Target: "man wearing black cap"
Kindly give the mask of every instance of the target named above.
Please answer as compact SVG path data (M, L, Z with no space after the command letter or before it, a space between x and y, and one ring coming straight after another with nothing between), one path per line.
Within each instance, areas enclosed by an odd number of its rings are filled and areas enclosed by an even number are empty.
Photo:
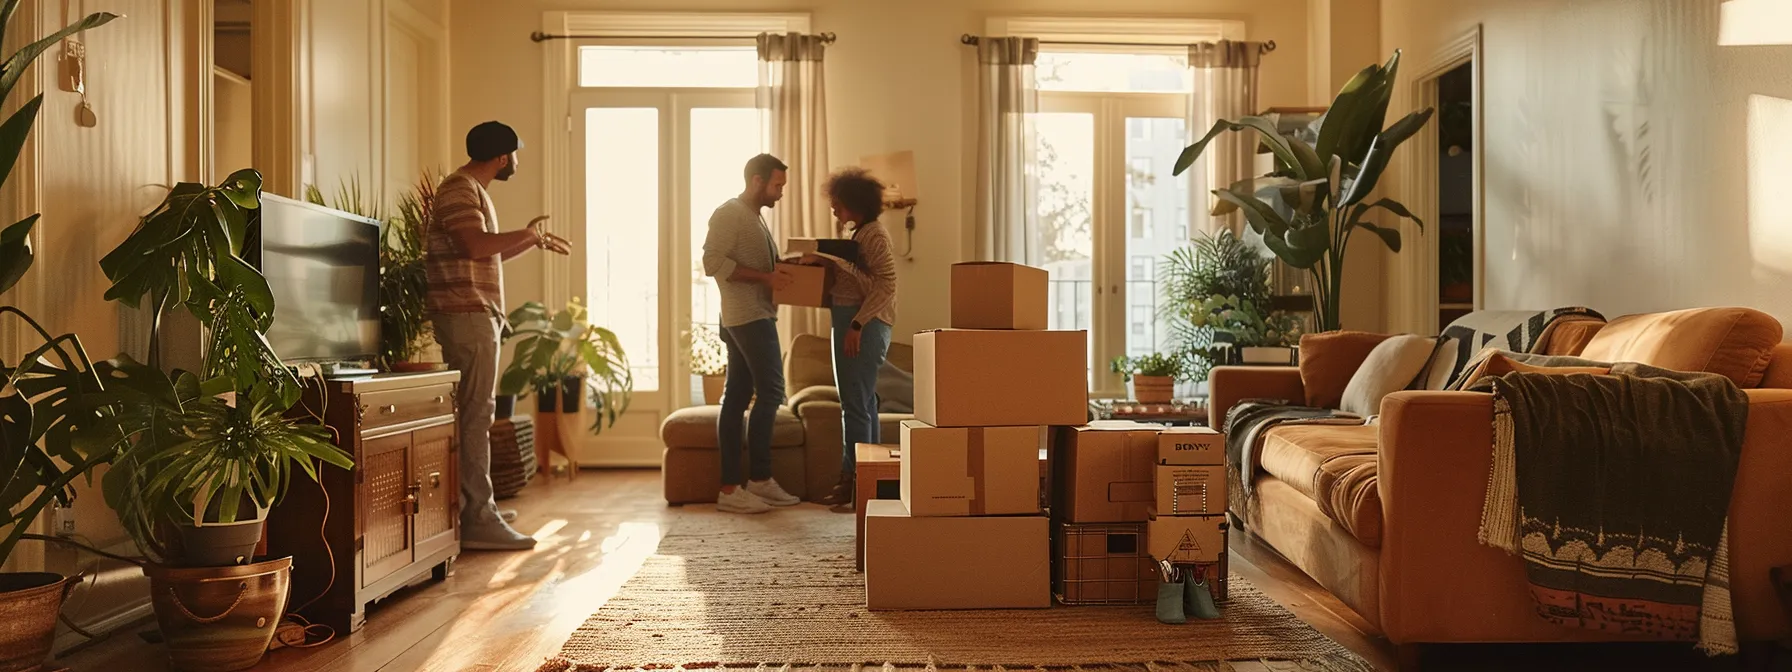
M565 240L544 231L545 216L534 219L524 230L501 232L495 207L486 189L494 180L505 181L515 174L521 141L513 129L493 120L476 126L467 135L466 146L470 161L442 181L432 201L432 219L426 242L426 269L429 285L426 304L447 364L462 373L458 391L462 548L473 550L525 550L533 548L535 540L512 529L496 507L490 473L489 431L494 421L500 338L505 312L501 262L539 247L562 255L570 252Z

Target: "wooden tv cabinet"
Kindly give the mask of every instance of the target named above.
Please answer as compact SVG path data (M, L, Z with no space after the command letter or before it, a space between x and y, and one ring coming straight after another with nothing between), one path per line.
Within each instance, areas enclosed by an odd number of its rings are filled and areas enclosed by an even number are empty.
M363 626L366 606L398 590L431 578L447 578L460 551L457 417L454 397L460 373L448 371L413 374L383 374L365 378L325 381L322 397L312 385L299 409L321 415L337 437L337 444L355 457L352 472L324 466L320 484L295 473L285 499L271 511L266 531L270 557L294 557L289 605L294 608L311 603L299 613L344 635Z

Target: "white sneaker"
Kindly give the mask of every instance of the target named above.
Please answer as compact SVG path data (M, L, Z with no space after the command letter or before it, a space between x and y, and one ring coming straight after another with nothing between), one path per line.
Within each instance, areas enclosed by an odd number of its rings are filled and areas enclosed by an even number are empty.
M764 481L751 481L747 484L745 489L768 504L778 507L794 506L801 503L800 499L788 493L773 479L768 479Z
M717 511L727 513L754 514L768 512L772 508L763 500L751 492L746 488L738 487L732 492L725 492L719 493L717 501Z

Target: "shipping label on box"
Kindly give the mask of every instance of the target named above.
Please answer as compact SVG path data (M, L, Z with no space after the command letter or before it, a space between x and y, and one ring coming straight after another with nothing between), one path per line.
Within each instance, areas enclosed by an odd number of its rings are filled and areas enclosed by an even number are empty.
M873 500L866 503L865 574L867 607L874 610L1045 608L1051 606L1051 573L1049 523L1045 516L911 517L899 501Z
M1049 274L1043 269L1003 262L966 262L953 265L951 272L951 327L959 329L986 329L1047 330L1049 321L1048 300Z
M1088 419L1087 374L1087 333L1082 331L1019 331L950 329L917 333L913 344L915 418L936 427L1075 426Z
M1224 435L1208 427L1172 427L1162 431L1159 438L1158 463L1166 465L1217 466L1226 464L1226 448Z
M1160 426L1140 423L1104 421L1066 430L1063 445L1064 452L1056 487L1065 520L1075 523L1116 523L1143 522L1155 497L1154 481Z
M1039 510L1039 454L1045 442L1045 427L937 428L912 419L901 424L900 479L901 499L912 517L1037 514Z
M782 289L773 288L773 300L775 304L805 307L828 307L831 303L830 291L832 284L832 276L828 269L824 267L781 262L776 264L776 272L788 274L792 277L792 281Z
M1186 516L1152 515L1146 523L1147 549L1152 558L1179 564L1217 562L1227 549L1227 524L1224 516Z
M1193 466L1159 465L1156 469L1156 486L1155 509L1159 515L1215 515L1225 513L1227 502L1225 466Z

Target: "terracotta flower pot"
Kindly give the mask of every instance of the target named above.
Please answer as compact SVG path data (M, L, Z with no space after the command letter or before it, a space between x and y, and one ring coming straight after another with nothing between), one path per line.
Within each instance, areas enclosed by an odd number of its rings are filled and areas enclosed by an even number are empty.
M69 591L79 583L79 579L50 573L0 573L0 672L35 672L41 670L53 647L55 627L60 609Z
M708 405L716 405L720 403L724 389L726 377L724 373L723 375L708 375L702 376L702 387L704 403Z
M1141 403L1154 404L1164 404L1172 401L1174 381L1170 376L1154 376L1136 375L1132 377L1133 395L1135 400Z
M202 568L178 568L155 565L146 566L143 571L150 578L152 602L173 669L194 672L228 672L253 667L263 659L287 604L292 562L290 557L248 565Z

